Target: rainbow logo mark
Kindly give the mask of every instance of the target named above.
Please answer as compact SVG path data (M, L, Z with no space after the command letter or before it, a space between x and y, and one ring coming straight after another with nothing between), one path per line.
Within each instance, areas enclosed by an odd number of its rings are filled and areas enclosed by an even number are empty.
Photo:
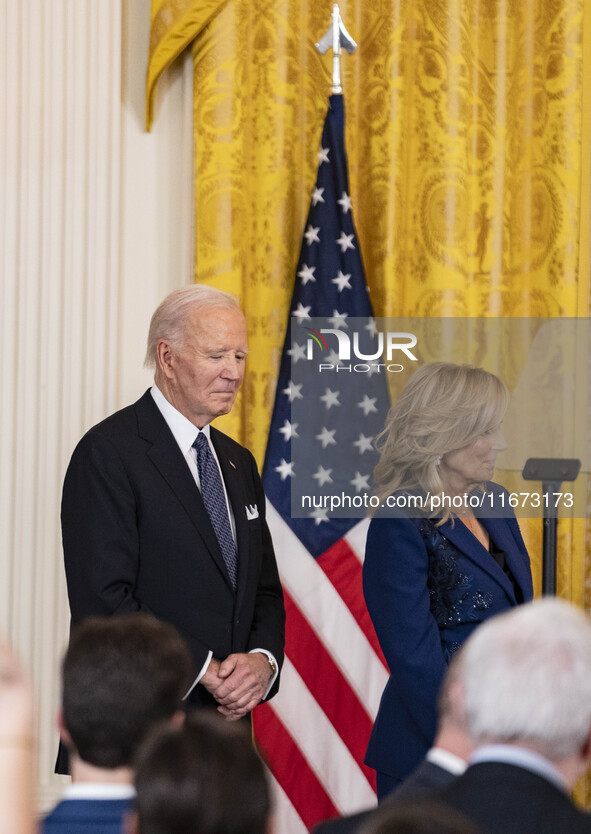
M328 350L328 346L324 338L321 333L312 329L307 329L307 333L309 337L307 341L307 359L313 359L313 340L320 346L321 351Z

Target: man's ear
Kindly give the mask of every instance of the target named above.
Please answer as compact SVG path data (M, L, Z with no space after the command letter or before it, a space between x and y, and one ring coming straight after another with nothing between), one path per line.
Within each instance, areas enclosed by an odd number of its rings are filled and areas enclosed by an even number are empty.
M157 344L156 349L156 361L157 369L164 374L167 378L171 378L173 374L172 368L173 362L174 352L169 342L162 338Z
M64 723L63 710L61 707L58 711L56 719L57 726L59 733L60 739L65 746L70 750L71 750L73 746L71 737Z
M464 689L462 684L458 679L449 685L448 692L448 700L450 708L450 716L458 724L463 727L465 723L464 704Z

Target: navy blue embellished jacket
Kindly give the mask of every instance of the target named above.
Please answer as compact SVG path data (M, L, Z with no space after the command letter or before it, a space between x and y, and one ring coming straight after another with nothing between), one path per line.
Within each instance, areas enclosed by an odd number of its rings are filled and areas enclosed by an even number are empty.
M365 600L390 672L368 746L365 763L373 768L401 780L417 766L431 745L436 732L436 701L438 691L448 659L482 621L517 604L515 590L511 581L495 559L461 521L449 521L437 528L435 519L375 516L369 527L363 575ZM534 598L529 558L515 516L479 519L498 549L504 551L506 563L525 602ZM487 484L488 488L500 493L503 489L495 484Z

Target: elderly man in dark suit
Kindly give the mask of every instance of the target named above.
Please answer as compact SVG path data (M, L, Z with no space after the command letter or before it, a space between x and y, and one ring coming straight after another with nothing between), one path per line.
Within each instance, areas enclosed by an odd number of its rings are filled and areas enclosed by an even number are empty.
M575 782L587 769L591 752L591 621L576 607L558 599L543 599L492 619L478 628L463 647L462 674L464 708L468 730L477 747L466 772L438 795L438 799L469 817L488 834L590 834L591 816L578 809L568 796Z
M174 625L189 645L198 674L188 697L189 708L213 704L229 721L241 718L277 690L284 645L284 604L271 538L265 519L265 498L256 465L251 453L211 425L213 419L230 411L242 382L248 350L245 319L234 297L204 285L193 285L171 293L153 314L148 339L147 363L155 367L154 385L134 404L122 409L89 430L76 447L66 474L62 503L62 529L67 583L73 626L87 616L144 611Z

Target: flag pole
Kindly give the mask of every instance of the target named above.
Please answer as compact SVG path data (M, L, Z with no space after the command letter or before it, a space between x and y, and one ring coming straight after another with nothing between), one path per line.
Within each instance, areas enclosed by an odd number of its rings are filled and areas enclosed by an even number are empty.
M332 94L342 94L340 64L341 48L344 48L350 55L356 50L357 45L347 31L343 23L340 13L338 4L334 4L331 19L331 25L325 34L315 46L321 54L325 54L331 47L333 51L333 73Z
M348 332L365 357L381 355L352 211L344 136L344 110L339 61L341 47L352 52L356 45L345 30L335 5L330 28L317 46L322 54L332 47L334 55L333 93L330 97L320 143L317 173L297 264L263 470L268 525L276 547L278 565L286 597L287 635L297 634L295 641L288 638L280 691L274 699L255 708L253 717L256 739L281 789L275 810L281 834L309 831L322 820L375 805L375 775L362 763L378 706L374 695L386 688L388 669L363 601L362 566L366 532L364 512L333 509L324 499L344 495L354 508L359 496L370 497L372 472L379 458L372 443L383 427L389 404L386 365L342 365L336 349ZM322 328L333 344L323 343Z

